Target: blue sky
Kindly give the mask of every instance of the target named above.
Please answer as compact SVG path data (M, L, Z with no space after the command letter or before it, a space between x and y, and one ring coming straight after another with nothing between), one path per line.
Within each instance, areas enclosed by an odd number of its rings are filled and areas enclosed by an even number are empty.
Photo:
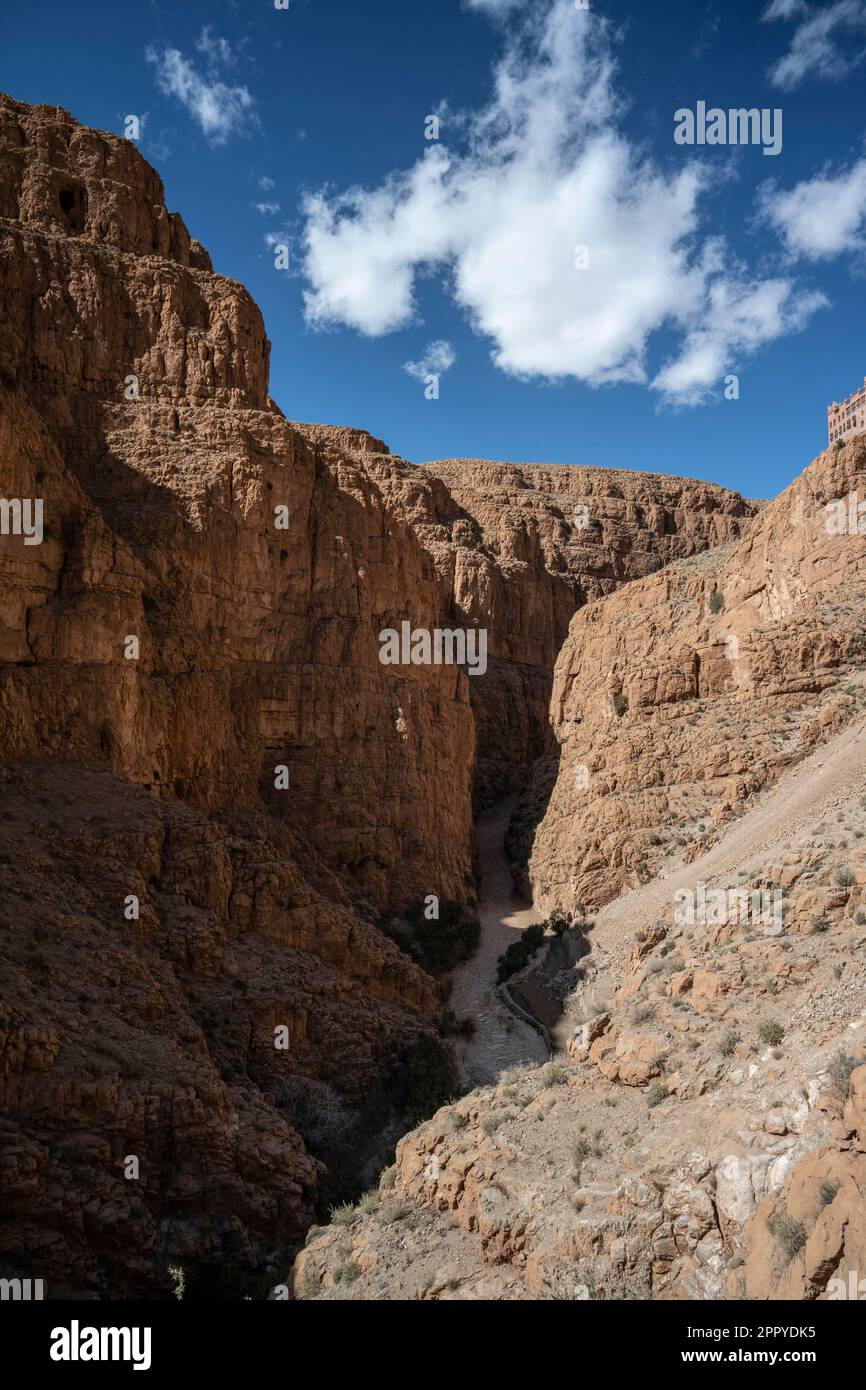
M289 418L362 426L414 461L456 456L641 468L713 479L756 497L779 492L826 444L826 403L855 389L865 375L863 250L866 215L866 0L639 4L607 0L580 14L571 0L296 0L280 11L269 1L126 5L46 0L0 18L0 89L26 101L60 104L86 124L122 134L127 114L144 117L139 148L164 177L167 201L211 252L215 269L242 281L261 305L272 344L271 393ZM782 109L782 150L773 157L756 145L684 145L674 142L675 111L706 106ZM439 399L426 399L424 378L439 364ZM289 246L289 271L275 267L274 243ZM725 400L725 376L739 377L739 399ZM424 140L429 115L439 116L439 141Z

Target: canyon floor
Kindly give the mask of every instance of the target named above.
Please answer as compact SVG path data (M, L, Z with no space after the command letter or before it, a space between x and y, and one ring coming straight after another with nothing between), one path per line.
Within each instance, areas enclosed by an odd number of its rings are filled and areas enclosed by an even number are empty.
M476 824L480 880L478 914L481 925L481 939L477 951L453 973L449 1004L459 1019L471 1018L475 1027L471 1040L457 1044L464 1084L489 1084L496 1081L506 1068L522 1062L546 1060L550 1050L540 1033L508 1008L496 991L497 960L521 931L545 919L516 892L504 845L505 837L514 801L506 800L480 817Z

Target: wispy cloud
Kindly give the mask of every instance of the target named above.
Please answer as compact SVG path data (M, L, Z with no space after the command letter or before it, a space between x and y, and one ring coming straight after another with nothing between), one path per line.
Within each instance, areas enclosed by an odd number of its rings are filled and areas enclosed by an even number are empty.
M208 27L203 30L196 45L205 58L205 70L201 71L177 49L168 47L160 51L149 45L145 52L146 61L154 67L158 86L163 93L178 100L199 126L209 141L215 145L225 144L231 136L248 134L258 123L254 99L245 85L231 85L218 75L217 68L234 62L233 51L227 41L213 37Z
M403 370L418 381L425 382L429 376L434 375L441 376L453 366L456 360L456 353L452 345L447 340L435 340L428 345L420 361L407 361L403 366Z
M269 191L275 187L275 181L271 178L267 176L261 176L258 180L258 186L264 191Z
M839 80L848 75L866 56L866 0L835 0L819 10L801 0L773 0L761 18L766 21L795 19L799 21L792 36L788 50L770 69L770 80L783 90L793 88L809 77Z
M805 0L772 0L762 17L763 21L784 20L793 18L801 14L808 14L809 7Z
M256 202L252 204L262 215L273 215L280 211L280 204L276 202L265 201L261 202Z
M205 57L211 66L230 65L233 60L233 51L229 42L224 38L214 36L211 31L211 26L207 25L202 31L196 43L196 47Z
M549 0L516 13L487 105L453 123L461 138L461 152L435 143L412 167L371 188L313 194L305 202L304 258L306 318L314 326L346 325L370 336L386 334L418 319L414 285L419 274L437 270L474 330L490 339L494 364L509 374L555 380L574 378L594 386L618 382L644 382L674 404L701 400L742 357L803 324L819 303L785 276L763 281L740 266L713 229L701 232L703 203L717 179L707 162L655 160L621 133L612 28L601 16L576 10L572 0ZM647 362L651 337L664 328L675 333L673 357L654 375Z

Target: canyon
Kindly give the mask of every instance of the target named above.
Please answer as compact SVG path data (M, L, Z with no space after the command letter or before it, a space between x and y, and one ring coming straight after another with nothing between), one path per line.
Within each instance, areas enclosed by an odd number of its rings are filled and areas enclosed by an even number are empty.
M863 489L866 449L860 436L820 455L777 500L760 504L710 482L622 469L454 459L412 464L361 428L292 422L268 394L269 345L259 309L166 208L161 180L128 140L83 127L61 109L0 98L0 450L3 496L42 502L41 544L11 530L0 537L0 1116L0 1274L43 1278L52 1295L171 1296L181 1269L187 1297L266 1296L277 1284L304 1298L625 1297L819 1296L866 1257L861 1198L866 1148L861 1032L865 893L858 733L866 700L863 536L828 532L824 503ZM505 940L557 908L586 945L549 1051L496 993L496 954ZM786 885L785 951L772 936L673 921L673 888L730 888L749 865L748 888ZM486 637L486 665L382 663L380 633L408 627ZM759 1033L783 995L794 1021L783 1057ZM779 796L820 800L827 808L782 825ZM435 958L418 907L433 896L444 909ZM524 998L552 949L550 936L525 973ZM477 1086L457 1065L483 1058ZM482 946L467 954L476 913Z

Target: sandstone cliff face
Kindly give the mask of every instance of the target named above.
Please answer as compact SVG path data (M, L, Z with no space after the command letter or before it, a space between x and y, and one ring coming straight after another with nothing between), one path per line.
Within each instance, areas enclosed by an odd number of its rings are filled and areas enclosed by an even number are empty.
M737 538L755 507L728 489L691 480L612 469L495 463L477 460L450 460L415 467L391 455L381 442L362 432L319 426L297 425L309 440L333 451L349 451L409 525L435 563L443 619L453 626L483 628L488 632L488 671L468 683L477 744L474 799L478 807L523 787L527 770L542 751L547 737L552 670L572 616L579 607L667 564Z
M0 416L6 497L43 500L45 536L38 546L13 533L0 539L0 699L3 754L18 777L63 758L73 790L99 767L113 774L128 840L113 850L111 826L102 821L81 853L96 922L80 944L84 974L107 952L117 958L92 995L94 1022L82 1030L75 991L65 989L66 935L47 929L44 994L28 994L27 972L5 956L2 990L9 1029L3 1096L9 1138L27 1173L25 1205L16 1163L8 1171L19 1220L4 1229L2 1253L17 1258L36 1248L48 1286L127 1291L164 1287L168 1261L211 1259L226 1224L253 1266L309 1222L320 1166L305 1155L273 1076L323 1083L351 1100L423 1029L435 1029L440 1011L431 981L371 925L373 912L435 892L461 898L472 863L471 790L474 738L465 675L436 667L391 671L379 664L377 635L398 593L424 623L436 622L439 590L431 560L380 491L350 458L322 458L266 401L267 346L259 313L240 286L215 276L176 218L164 213L160 181L126 142L80 129L65 113L2 101ZM153 1052L153 1069L127 1081L124 1061L134 1049L124 961L132 950L145 994L172 993L174 1006L132 1020ZM188 884L177 904L159 843L185 805ZM28 924L48 866L35 863L30 877L10 884L3 925ZM84 1057L116 1025L114 1074L91 1087ZM58 839L83 812L50 777L38 793L55 806ZM68 1185L63 1150L78 1137L94 1158ZM191 940L175 953L172 914L187 907ZM141 1156L142 1185L124 1181L119 1150ZM140 895L145 932L123 922L124 900ZM195 1067L186 1066L176 1030L194 1038ZM256 1124L272 1157L257 1171ZM232 1100L218 1067L250 1095ZM48 1032L51 1046L21 1046L21 1038ZM273 1045L276 1025L287 1028L288 1054ZM236 1030L223 1046L218 1020L227 1016ZM201 1161L199 1142L219 1152L211 1167ZM277 766L288 769L288 790L274 786ZM256 949L231 944L252 931Z
M787 491L749 523L741 540L646 577L576 612L556 669L551 709L555 745L538 766L513 843L525 849L537 905L575 907L582 946L578 980L554 1035L564 1051L547 1065L514 1067L403 1137L394 1167L340 1226L311 1231L291 1277L298 1298L536 1299L665 1298L843 1299L862 1296L863 1229L866 930L866 647L866 545L851 504L862 500L866 478L866 437L821 455ZM677 894L700 885L739 905L716 917L681 919L674 910ZM742 916L741 897L779 892L778 917Z
M93 755L107 739L113 768L139 782L177 792L202 810L264 802L304 832L378 906L393 906L429 891L459 897L471 865L470 795L474 740L466 677L444 668L382 668L377 633L395 612L394 594L420 624L436 624L439 591L430 558L372 478L345 456L323 461L266 401L267 345L258 311L240 286L192 265L179 219L167 219L157 178L127 142L85 131L61 113L5 103L2 138L12 155L5 207L17 215L2 224L5 321L0 369L19 394L4 405L5 428L22 440L17 496L40 496L49 482L47 553L4 544L8 565L21 558L28 572L7 625L15 666L5 672L11 752L21 755L37 747L36 724L59 719L58 701L76 700L72 753ZM58 200L64 181L81 190L82 225L65 224ZM288 766L290 795L273 796L274 766ZM147 223L116 212L137 198L147 201ZM124 637L139 636L140 660L124 659ZM442 791L434 783L442 766L455 769ZM138 399L123 397L128 377L138 381ZM38 406L39 421L23 421L27 401ZM287 526L276 526L278 507L286 508ZM21 583L13 570L4 592Z
M575 609L667 564L736 538L753 508L738 495L716 485L646 473L574 466L508 465L474 460L456 460L425 464L423 468L447 486L452 501L448 523L450 536L473 547L489 564L483 568L466 563L438 564L449 584L452 609L461 621L491 626L491 679L470 686L478 743L477 791L480 803L523 788L527 768L541 754L547 735L551 673ZM467 537L462 514L477 524Z
M682 858L696 855L763 785L853 718L862 707L844 677L862 662L866 556L862 535L828 532L826 503L864 489L866 449L859 438L819 456L796 482L749 523L740 542L676 564L576 613L556 666L551 704L552 744L536 768L512 837L512 850L540 904L596 907Z
M0 998L7 1226L0 1235L0 1256L18 1272L45 1278L51 1290L164 1291L168 1263L267 1266L310 1222L323 1172L298 1138L304 1088L325 1087L349 1103L362 1096L419 1034L436 1030L440 1009L433 983L372 924L430 893L465 900L473 866L472 803L514 786L544 741L551 667L573 609L666 562L736 538L751 506L711 485L650 476L462 462L412 467L360 430L290 424L267 395L269 347L259 311L240 284L213 274L207 254L165 207L160 179L127 141L82 128L64 112L0 99L0 437L4 496L44 502L43 543L0 536L0 750L6 764ZM406 618L416 626L487 626L492 666L484 678L449 667L383 667L377 634ZM140 1177L124 1176L127 1156L139 1159ZM124 915L129 897L139 899L140 918Z

